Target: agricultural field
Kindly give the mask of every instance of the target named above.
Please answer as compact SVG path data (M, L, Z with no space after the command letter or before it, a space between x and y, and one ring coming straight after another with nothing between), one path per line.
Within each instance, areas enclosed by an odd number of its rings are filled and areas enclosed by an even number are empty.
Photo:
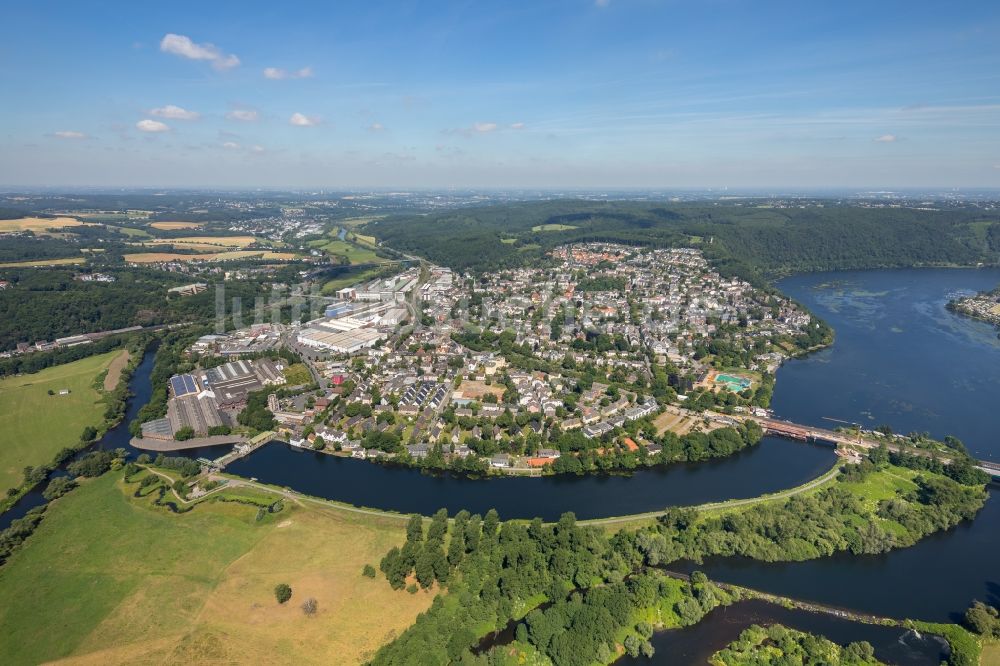
M172 246L177 249L187 249L210 252L218 251L223 248L229 249L236 248L243 249L262 240L252 236L228 236L218 237L206 236L202 237L192 236L190 237L166 238L159 238L143 242L143 246Z
M157 221L149 224L150 227L161 230L169 230L192 229L201 227L204 223L197 222L175 221Z
M311 504L287 503L284 509L259 520L256 506L211 501L179 516L152 505L152 500L131 497L137 484L125 485L119 471L85 482L81 488L54 502L37 531L0 571L0 635L19 639L0 641L0 661L9 664L31 664L63 658L70 664L140 663L357 663L371 657L376 649L409 626L433 601L430 593L398 594L381 580L363 577L362 568L405 540L404 521L374 517ZM292 586L292 600L279 606L272 591L279 582ZM308 618L299 607L310 596L319 603L316 614Z
M88 225L75 218L62 216L54 218L25 217L17 219L0 220L0 233L5 233L31 231L36 234L43 234L50 230L61 230Z
M93 356L70 363L46 369L34 374L10 377L0 380L0 430L4 435L0 440L0 489L15 487L21 482L24 467L49 463L60 449L77 443L85 426L97 426L102 423L106 407L101 400L101 394L94 386L95 379L105 370L115 366L119 376L128 353L123 350ZM58 395L64 389L71 391L66 395ZM56 395L47 395L51 389Z
M223 252L196 254L185 254L169 252L149 252L125 254L123 258L128 263L140 264L176 261L181 262L216 262L247 259L253 258L257 259L279 261L291 261L297 259L298 255L288 252L277 252L265 250L235 250Z
M68 258L63 258L39 260L29 260L25 261L0 263L0 268L22 268L82 264L87 262L86 257L70 257Z

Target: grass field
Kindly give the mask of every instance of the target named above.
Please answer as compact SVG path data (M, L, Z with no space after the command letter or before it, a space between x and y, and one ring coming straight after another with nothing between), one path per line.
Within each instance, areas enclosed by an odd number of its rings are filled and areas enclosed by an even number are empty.
M300 363L296 363L288 367L284 372L287 384L293 386L313 383L313 379L308 367L304 364Z
M563 231L577 229L576 226L561 224L543 224L532 227L532 232L544 232Z
M0 430L4 435L0 440L0 490L16 486L21 482L23 469L27 465L35 466L50 462L60 449L76 444L84 428L89 425L96 426L102 422L105 406L100 400L101 394L92 386L96 377L128 352L123 350L94 356L70 363L46 369L38 373L0 379ZM69 395L57 395L61 389L70 389ZM57 394L51 396L47 393L50 389Z
M91 481L50 507L48 516L28 542L0 571L0 663L16 665L66 658L65 663L193 663L346 664L363 662L376 648L403 630L430 605L432 594L395 592L383 580L362 577L363 564L376 563L384 552L405 539L402 523L328 509L288 505L283 511L256 521L257 508L237 504L207 503L179 516L152 506L150 500L130 497L135 485L125 488L118 472ZM282 607L274 600L273 587L283 581L292 587L293 598ZM318 600L318 613L307 618L298 606L309 596Z
M0 233L18 232L29 231L36 233L43 233L50 229L61 230L73 227L83 226L87 224L77 219L69 217L43 218L35 217L26 217L16 219L0 220Z
M985 641L983 647L980 662L981 666L1000 666L1000 640L993 640L991 641Z
M65 258L42 260L33 260L18 262L12 262L0 263L0 268L38 267L46 266L67 265L81 264L86 262L86 257L72 257Z
M332 295L338 290L355 284L373 279L382 271L376 267L365 269L352 269L346 274L330 280L324 283L321 289L321 295Z
M338 240L332 240L319 246L320 249L332 256L344 257L351 264L359 264L370 263L380 261L380 259L371 249L350 242Z
M685 412L680 412L669 408L654 419L653 423L656 428L657 434L661 434L668 430L680 435L686 434L696 427L703 432L707 432L722 426L714 422L710 422L707 426L702 419L696 418Z
M143 229L133 227L115 226L113 228L132 238L147 239L154 238L149 233Z
M149 226L156 229L165 230L194 229L203 226L203 223L196 222L174 221L159 221L155 222L151 222Z

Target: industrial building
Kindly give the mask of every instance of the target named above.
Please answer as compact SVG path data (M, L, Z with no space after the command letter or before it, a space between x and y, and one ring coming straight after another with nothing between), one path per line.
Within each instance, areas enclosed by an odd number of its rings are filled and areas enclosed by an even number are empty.
M191 427L197 436L205 435L210 427L224 425L219 413L218 405L213 394L207 391L197 394L190 394L168 401L167 419L174 434L184 427Z
M339 330L316 326L302 330L299 334L298 339L300 343L310 347L348 354L372 347L379 341L386 337L377 330L370 328L359 328L352 330Z

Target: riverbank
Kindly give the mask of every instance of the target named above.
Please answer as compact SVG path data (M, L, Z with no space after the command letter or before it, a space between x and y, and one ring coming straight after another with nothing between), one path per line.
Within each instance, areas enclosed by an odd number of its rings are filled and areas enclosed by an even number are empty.
M4 380L8 382L15 380L34 391L25 401L6 400L7 407L18 424L6 430L8 437L7 448L17 445L18 432L25 432L21 436L33 450L44 445L49 462L40 461L34 465L30 475L23 476L20 484L9 489L0 503L0 514L6 512L37 486L46 481L53 470L77 453L91 446L124 419L129 392L128 384L145 351L147 341L132 339L125 349L92 356L68 364L50 367L38 373ZM100 417L90 419L61 414L62 407L47 411L45 419L37 418L39 403L47 399L68 401L74 413L85 409ZM113 364L118 380L112 390L106 389ZM16 466L19 475L24 467Z

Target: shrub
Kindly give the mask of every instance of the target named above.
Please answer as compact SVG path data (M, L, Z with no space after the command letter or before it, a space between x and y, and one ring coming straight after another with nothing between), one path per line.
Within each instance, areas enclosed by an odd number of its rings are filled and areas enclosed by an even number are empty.
M43 493L43 497L47 500L53 500L66 494L76 487L76 482L72 479L68 477L57 477L52 479Z
M280 583L274 589L275 597L279 604L284 604L292 597L292 589L288 584Z
M363 571L363 576L370 578L375 578L376 574L375 568L370 564L365 564Z
M317 610L318 604L315 598L309 597L300 607L307 616L311 616L315 614Z

